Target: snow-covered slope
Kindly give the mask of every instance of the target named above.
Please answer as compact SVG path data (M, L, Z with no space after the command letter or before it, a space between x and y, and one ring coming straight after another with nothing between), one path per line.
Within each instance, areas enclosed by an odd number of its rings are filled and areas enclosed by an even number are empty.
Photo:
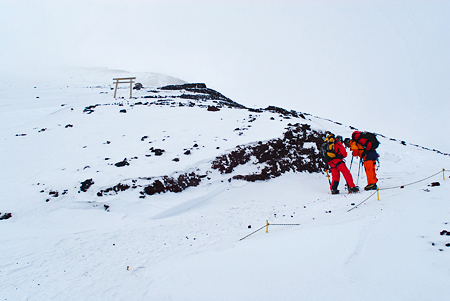
M318 142L326 130L348 138L355 128L299 112L273 107L258 109L244 107L202 84L191 85L171 77L148 73L139 74L101 69L87 71L70 69L48 85L3 81L0 87L2 161L0 215L11 212L11 217L0 221L2 243L0 249L0 299L5 300L223 300L401 300L446 299L450 297L446 285L449 275L450 238L441 231L450 229L448 197L450 190L449 170L444 182L442 168L450 168L448 155L380 135L379 202L373 192L330 196L326 174L314 171L322 166L316 157ZM118 99L113 99L112 78L134 76L145 88L133 91L134 99L128 99L129 88L124 84L118 92ZM352 173L361 187L365 185L364 171L357 180L359 161L352 162ZM250 182L238 178L255 179L255 175L263 175L270 180ZM269 233L265 233L266 220L270 223ZM299 172L308 165L312 172ZM217 166L233 167L226 172ZM440 186L430 186L432 182L440 182Z

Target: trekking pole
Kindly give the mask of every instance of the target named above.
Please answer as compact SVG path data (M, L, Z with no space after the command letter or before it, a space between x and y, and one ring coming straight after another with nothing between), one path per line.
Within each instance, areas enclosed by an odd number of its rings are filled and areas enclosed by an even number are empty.
M329 184L330 184L330 191L331 189L331 183L328 171L328 169L326 169L326 172Z
M351 169L353 161L354 156L352 156L351 162L349 170L351 171Z
M361 163L362 161L360 157L360 161L358 167L358 177L356 186L359 186L359 181L360 171Z

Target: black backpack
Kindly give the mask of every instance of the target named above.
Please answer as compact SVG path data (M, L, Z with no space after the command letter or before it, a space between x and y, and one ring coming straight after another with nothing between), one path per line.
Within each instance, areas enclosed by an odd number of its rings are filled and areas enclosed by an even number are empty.
M376 134L369 132L365 132L355 131L352 135L352 139L356 142L364 146L364 148L368 151L374 150L379 146L380 142L376 139Z

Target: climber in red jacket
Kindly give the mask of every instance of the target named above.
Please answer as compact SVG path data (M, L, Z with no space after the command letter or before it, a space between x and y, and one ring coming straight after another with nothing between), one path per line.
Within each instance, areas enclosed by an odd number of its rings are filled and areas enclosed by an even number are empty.
M347 183L349 193L358 192L359 188L355 186L352 176L343 159L347 156L347 152L340 139L335 138L334 134L329 134L325 140L324 146L325 150L322 150L323 156L330 168L332 176L332 181L330 187L332 194L338 194L339 192L338 188L340 177L341 172Z

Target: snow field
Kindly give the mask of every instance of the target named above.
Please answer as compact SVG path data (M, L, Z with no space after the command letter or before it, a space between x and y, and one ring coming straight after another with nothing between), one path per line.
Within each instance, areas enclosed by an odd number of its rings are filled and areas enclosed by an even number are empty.
M163 176L197 170L204 171L215 157L241 145L280 137L289 123L309 123L315 129L328 130L348 138L353 130L347 126L314 117L286 119L274 112L253 113L246 110L224 108L217 112L210 112L204 107L194 107L130 105L127 99L114 100L104 79L90 74L85 76L105 85L98 88L87 88L88 84L62 80L59 86L44 88L1 83L1 134L0 138L4 172L0 174L1 189L0 212L12 212L12 218L0 221L0 300L9 300L332 300L446 300L450 297L446 286L449 276L450 237L439 232L449 230L449 171L444 182L441 174L403 189L380 190L380 201L374 196L352 211L347 211L373 193L345 194L343 179L340 184L341 195L330 195L326 174L287 173L280 177L261 182L227 181L233 175L209 174L212 179L179 193L158 194L139 199L138 189L97 197L98 190L132 179ZM378 173L380 189L416 182L450 166L449 157L380 136L380 166ZM264 229L240 241L245 236L265 225L267 220L273 224L301 224L297 226L269 226L269 234ZM85 192L79 192L82 181L92 178L95 183ZM154 81L167 84L179 84L178 80L154 77ZM85 107L101 103L91 114L82 113ZM254 170L252 164L241 166L235 173ZM358 163L355 158L351 170L356 183ZM126 157L130 166L118 167L113 165ZM150 147L166 150L160 157L152 153ZM144 90L132 92L137 97L153 94ZM365 174L361 169L359 185L365 187ZM49 191L59 191L59 197L52 197ZM428 186L437 180L441 186Z

